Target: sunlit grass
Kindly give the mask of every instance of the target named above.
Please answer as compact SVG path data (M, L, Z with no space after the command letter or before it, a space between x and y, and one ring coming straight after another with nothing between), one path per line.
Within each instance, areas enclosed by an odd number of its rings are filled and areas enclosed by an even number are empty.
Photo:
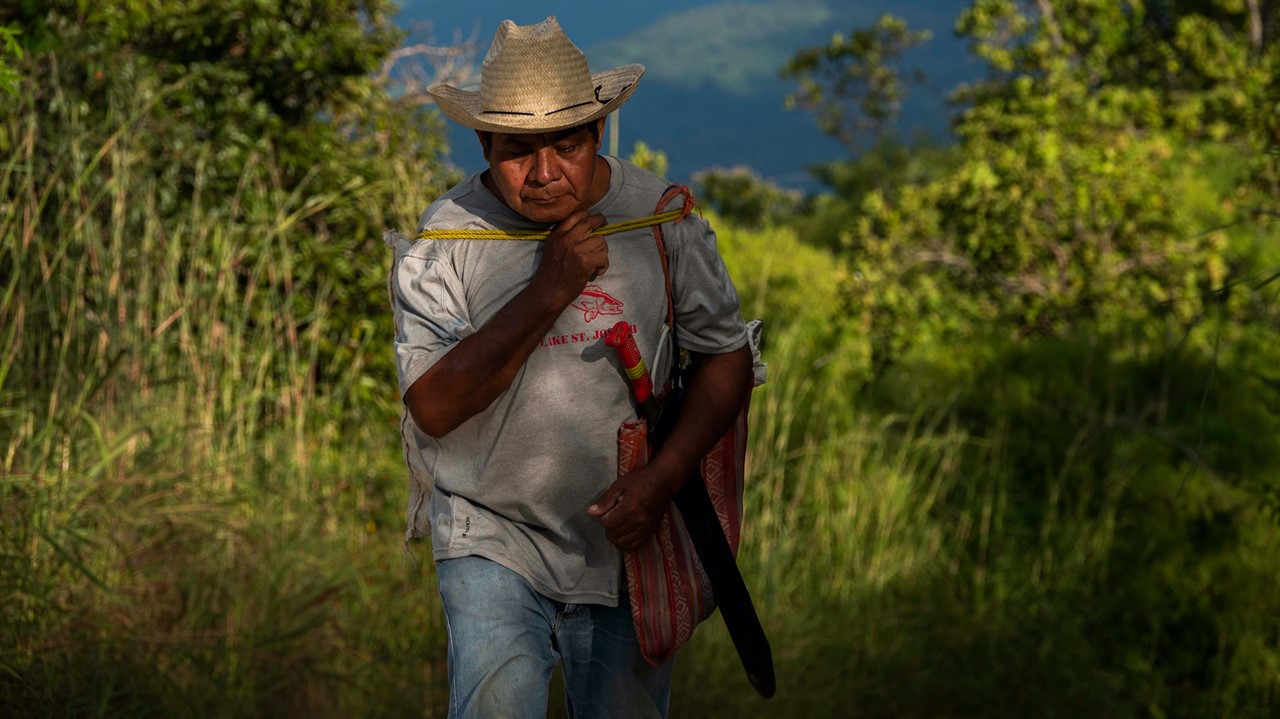
M326 280L295 260L296 247L313 239L304 219L339 203L361 203L362 186L321 195L275 185L267 157L249 162L233 197L210 196L197 178L189 204L177 217L159 211L155 182L131 164L137 156L126 133L93 147L71 134L68 146L48 148L32 115L11 120L8 130L26 132L0 173L0 195L12 202L0 218L0 321L7 349L0 356L0 455L3 471L0 571L4 580L0 692L13 715L138 716L367 715L372 705L396 715L438 705L443 673L442 627L430 572L402 559L400 492L404 475L390 402L353 407L371 372L363 359L381 348L381 334L335 314ZM317 382L319 359L347 361L326 370L340 390ZM43 161L58 168L40 176L31 170ZM373 257L370 272L386 271Z

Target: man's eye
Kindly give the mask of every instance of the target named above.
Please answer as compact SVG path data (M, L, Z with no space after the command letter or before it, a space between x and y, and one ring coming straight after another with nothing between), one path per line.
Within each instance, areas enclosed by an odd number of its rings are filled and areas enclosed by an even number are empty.
M557 147L557 151L563 154L568 154L572 152L577 149L577 145L562 145Z

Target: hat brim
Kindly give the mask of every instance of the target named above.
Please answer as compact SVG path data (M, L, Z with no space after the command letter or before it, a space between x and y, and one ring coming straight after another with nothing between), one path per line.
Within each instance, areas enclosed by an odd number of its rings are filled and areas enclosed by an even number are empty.
M483 112L479 90L465 90L446 84L434 84L426 90L436 101L442 112L451 119L466 127L478 130L516 134L550 132L574 127L602 118L622 105L633 94L645 69L643 65L632 64L593 74L592 83L598 88L597 97L610 99L606 102L594 102L581 106L539 116Z

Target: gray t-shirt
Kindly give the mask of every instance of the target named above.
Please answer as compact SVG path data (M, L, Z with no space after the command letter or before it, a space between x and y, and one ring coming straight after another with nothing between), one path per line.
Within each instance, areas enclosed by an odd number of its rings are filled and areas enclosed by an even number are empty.
M617 605L622 572L620 552L607 540L600 522L585 510L617 477L617 428L635 415L625 375L602 335L618 321L631 323L641 353L659 383L669 369L664 284L659 255L649 227L608 236L610 267L564 311L508 387L490 406L439 440L423 434L407 416L401 426L411 478L408 536L424 536L428 528L423 505L426 497L434 559L481 555L519 572L543 595L564 602ZM483 326L530 281L543 251L543 242L492 239L438 240L398 243L390 283L396 330L395 350L401 394L457 344ZM679 346L697 353L725 353L747 343L737 296L707 223L696 215L662 226L669 256ZM483 186L478 173L467 178L425 209L418 229L546 229L515 214ZM613 223L651 215L668 183L634 165L610 157L611 179L608 194L589 210Z

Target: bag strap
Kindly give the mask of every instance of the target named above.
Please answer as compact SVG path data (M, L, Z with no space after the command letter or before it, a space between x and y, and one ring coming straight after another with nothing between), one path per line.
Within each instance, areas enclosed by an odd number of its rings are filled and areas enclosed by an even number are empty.
M669 257L660 223L650 226L659 254L664 280L664 286L667 303L667 322L673 355L669 381L677 387L681 378L681 354L676 332L672 286L669 265ZM693 195L687 186L676 184L668 186L659 200L655 210L655 216L677 215L670 221L679 222L689 215L696 205ZM682 198L683 206L678 210L664 213L664 208L677 198Z

